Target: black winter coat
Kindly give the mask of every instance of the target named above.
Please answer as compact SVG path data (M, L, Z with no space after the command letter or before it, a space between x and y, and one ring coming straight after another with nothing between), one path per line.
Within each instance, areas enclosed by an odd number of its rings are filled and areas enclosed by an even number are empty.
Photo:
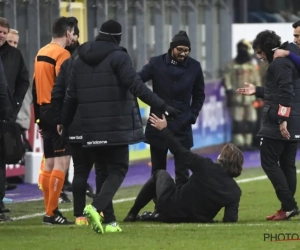
M287 120L287 128L290 134L290 140L299 141L300 139L300 76L299 72L293 63L289 58L286 57L282 58L276 58L271 62L267 71L265 87L256 87L256 96L264 99L265 102L263 110L262 121L262 126L257 136L275 139L286 140L281 134L280 129L279 120ZM293 43L284 43L281 47L282 49L286 49L299 55L299 48ZM286 114L289 107L291 111L288 117ZM280 109L279 105L280 105L286 108ZM283 113L278 112L282 109Z
M10 111L10 115L9 120L16 120L18 114L22 106L22 103L29 87L29 76L22 54L20 50L11 46L6 42L0 47L0 55L4 68L4 70L8 86L9 101L10 107L9 106Z
M95 41L85 43L78 48L79 58L75 61L65 99L62 114L62 121L64 126L68 127L72 121L78 105L80 113L83 136L83 146L93 147L104 145L126 145L140 142L144 140L144 136L141 118L139 108L136 97L138 97L144 102L159 109L164 109L165 102L155 94L143 83L133 67L129 54L117 44L109 41Z
M148 65L147 63L139 73L144 83L152 79L153 87L153 91L169 105L181 111L177 118L168 121L168 128L181 142L181 144L187 148L191 148L193 144L192 126L196 121L205 99L204 84L204 77L200 63L189 56L183 64L178 64L173 60L169 53L150 58ZM146 137L146 142L152 145L163 149L167 148L165 141L161 136L158 130L151 126L149 121L147 124L145 133ZM162 113L152 107L149 113L154 113L161 117Z
M8 103L8 92L7 83L3 66L1 58L0 59L0 120L5 120L7 119L9 114L8 115L9 110L7 109Z
M64 99L65 95L69 82L73 65L75 61L78 57L78 52L79 51L75 50L70 58L63 62L61 66L60 72L57 77L52 92L51 102L56 124L61 124L61 113ZM67 133L65 134L69 143L77 143L82 141L82 134L80 116L78 108L77 110L74 119L72 123L68 129Z

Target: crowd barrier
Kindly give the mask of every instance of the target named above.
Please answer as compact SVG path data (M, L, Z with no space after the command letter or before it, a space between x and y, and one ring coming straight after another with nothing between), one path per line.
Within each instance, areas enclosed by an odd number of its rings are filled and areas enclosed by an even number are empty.
M205 85L205 93L206 95L205 102L197 120L193 127L194 146L193 150L222 144L231 140L231 126L229 117L229 113L226 106L226 101L225 92L220 79L212 81L207 81ZM40 164L43 152L42 147L42 141L38 132L38 128L34 121L32 115L31 128L28 132L28 138L33 148L33 153L26 153L26 167L19 164L6 166L7 177L25 175L25 182L36 183L39 171ZM131 162L143 160L149 160L150 154L149 145L141 143L130 145L130 160ZM147 120L149 113L149 107L145 104L140 102L140 110L143 121ZM72 178L73 168L71 166L69 178Z

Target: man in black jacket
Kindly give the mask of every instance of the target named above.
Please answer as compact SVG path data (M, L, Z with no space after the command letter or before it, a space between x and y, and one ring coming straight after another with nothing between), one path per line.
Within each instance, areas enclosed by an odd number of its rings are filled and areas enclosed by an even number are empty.
M70 184L73 195L73 207L74 215L76 218L75 224L80 225L87 224L87 220L83 215L83 211L86 204L86 194L91 197L93 197L93 191L88 183L87 183L90 172L94 164L94 159L89 153L87 149L82 147L82 135L79 110L77 109L74 119L68 130L66 139L70 145L74 168L74 175L72 184ZM62 65L52 91L52 107L56 115L55 117L57 125L61 123L60 118L60 113L63 106L63 102L74 62L78 57L78 53L77 48L80 46L78 41L79 35L79 30L77 26L74 26L74 43L64 48L70 52L71 57L65 61ZM66 194L62 192L60 198L63 202L70 202ZM64 187L64 189L67 189L69 185L68 180L68 173L67 171ZM99 174L96 171L96 178L100 178Z
M23 100L26 94L29 87L29 78L28 71L24 62L22 54L20 50L9 45L6 39L8 33L10 29L9 23L6 18L0 17L0 55L4 68L5 75L7 83L8 90L8 94L9 102L8 101L9 115L8 120L12 121L16 121L19 112L22 105ZM5 195L6 183L6 166L4 156L0 152L0 211L10 211L6 209L2 201Z
M85 208L84 212L95 231L103 234L102 219L99 214L103 211L112 200L116 192L122 183L128 170L129 160L129 152L128 145L140 142L144 140L143 128L139 108L136 97L138 97L144 102L162 112L166 112L171 116L175 116L179 111L169 106L144 84L134 69L130 58L125 49L118 46L121 40L122 28L118 22L110 20L102 24L98 37L94 41L85 43L78 48L78 58L75 62L72 71L61 116L63 127L67 128L72 121L78 106L80 115L83 136L82 141L84 147L88 147L90 152L95 157L96 167L109 170L109 174L100 191L94 199L93 203ZM122 231L117 224L113 211L104 214L106 225L105 232L117 232Z
M241 174L244 158L242 153L234 144L226 144L223 148L216 162L193 153L182 145L170 131L167 127L167 122L163 114L163 119L158 118L156 115L152 114L150 118L151 125L158 130L174 157L178 167L187 168L191 170L192 174L188 181L180 187L176 186L169 173L164 170L160 170L156 171L143 187L137 197L133 206L124 220L126 222L131 222L135 221L140 210L150 202L150 200L156 197L161 212L155 216L157 221L170 222L211 222L221 209L225 208L223 222L237 222L239 205L241 194L241 190L233 178L237 177Z
M141 79L145 82L152 80L152 87L154 92L171 106L181 111L177 118L169 121L168 126L169 130L179 139L183 146L189 149L193 146L192 126L196 121L205 99L204 86L204 78L201 66L199 62L189 56L191 48L190 41L185 31L181 31L173 37L168 53L151 58L148 64L145 65L139 73ZM146 141L150 146L152 169L152 174L159 169L166 169L168 149L160 133L148 123L145 130ZM176 184L180 186L186 182L189 177L189 173L188 169L178 168L175 163L175 174ZM151 107L151 112L161 117L161 112Z
M4 121L8 119L9 115L9 109L7 109L7 108L9 104L8 93L8 89L5 74L4 69L1 58L0 59L0 123L4 122ZM6 208L5 208L4 204L1 199L0 206L0 222L4 222L11 221L11 219L3 213L10 211ZM0 135L0 151L2 146L3 148L2 136L1 132Z
M253 48L256 52L259 58L270 63L267 73L265 87L256 87L252 84L246 83L246 87L237 90L238 93L246 95L255 95L260 98L263 98L265 103L263 110L262 125L258 135L261 139L260 151L262 167L273 185L277 196L281 204L281 208L274 214L265 218L268 220L277 221L290 219L292 217L299 214L297 203L294 197L296 191L297 179L296 167L295 165L298 142L300 139L300 117L299 113L300 107L300 76L298 70L289 58L278 58L273 60L274 50L277 48L284 49L299 54L299 50L296 44L287 42L281 45L281 39L274 31L263 31L257 35L253 43Z

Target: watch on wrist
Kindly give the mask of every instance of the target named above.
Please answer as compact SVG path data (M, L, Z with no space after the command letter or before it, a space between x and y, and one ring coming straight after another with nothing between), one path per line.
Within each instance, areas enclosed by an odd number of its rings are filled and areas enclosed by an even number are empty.
M278 122L280 124L282 124L284 121L285 120L279 119Z

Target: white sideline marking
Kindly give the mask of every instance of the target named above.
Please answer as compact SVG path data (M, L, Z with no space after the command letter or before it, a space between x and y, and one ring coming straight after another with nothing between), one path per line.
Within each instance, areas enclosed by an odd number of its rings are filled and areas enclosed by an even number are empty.
M244 183L262 180L269 178L265 175L261 176L237 180L237 183ZM35 214L30 214L22 216L10 218L13 219L15 221L19 220L23 220L37 217L42 216L46 213L33 213ZM235 225L244 226L261 226L268 225L268 223L262 223L258 224L222 224L223 227L228 226L237 226ZM129 197L131 198L118 199L113 201L113 203L121 203L135 200L136 197ZM216 226L217 224L218 223L213 223L211 224L199 224L198 227L205 227ZM60 209L61 212L66 212L71 211L74 209L72 208L68 208L66 209ZM153 225L149 225L146 227L155 227L156 225L154 224ZM33 199L29 201L33 201L40 200L42 199ZM297 173L300 173L300 170L297 170ZM175 226L176 224L172 225ZM218 226L220 226L219 223Z
M42 216L45 214L44 212L42 213L38 213L32 214L16 217L10 218L13 219L14 221L19 220L23 220L37 217ZM114 200L113 203L121 203L134 200L137 197L133 197L129 198L126 198L122 199ZM66 212L71 211L74 209L72 208L68 208L66 209L60 209L61 212Z
M242 179L235 181L238 183L245 183L255 181L268 179L266 178L269 178L265 175L261 176L255 177L250 178ZM295 171L298 173L300 173L300 170Z
M266 223L268 222L264 223L220 223L216 223L200 224L196 224L192 223L188 225L191 225L199 228L206 227L264 227L272 225L273 226L282 226L282 223L272 223L274 222ZM144 224L142 223L138 226L150 228L153 227L169 227L167 228L174 227L184 227L188 224L184 224L178 223L180 224L160 224L162 223ZM123 227L129 227L134 226L132 223L128 224L124 224L126 223L122 224Z

